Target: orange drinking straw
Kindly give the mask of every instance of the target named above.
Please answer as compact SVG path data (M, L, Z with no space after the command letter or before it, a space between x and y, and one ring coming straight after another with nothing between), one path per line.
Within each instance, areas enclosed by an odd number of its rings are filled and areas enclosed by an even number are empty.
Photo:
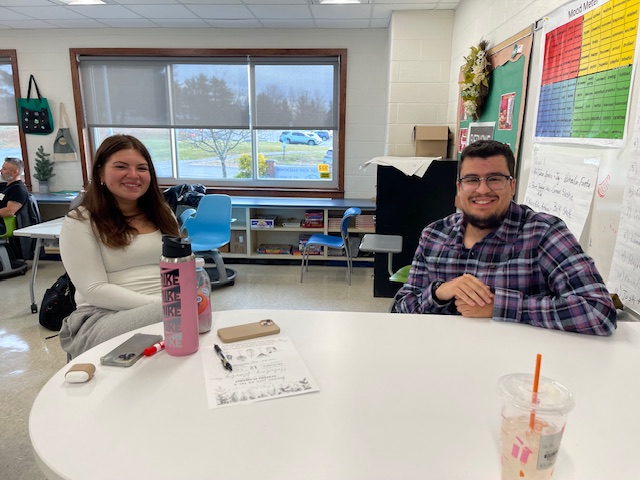
M541 361L541 354L537 354L533 388L532 397L532 404L536 405L537 401L537 397L539 384L540 371ZM529 426L532 431L534 429L535 419L535 409L532 409L530 416Z

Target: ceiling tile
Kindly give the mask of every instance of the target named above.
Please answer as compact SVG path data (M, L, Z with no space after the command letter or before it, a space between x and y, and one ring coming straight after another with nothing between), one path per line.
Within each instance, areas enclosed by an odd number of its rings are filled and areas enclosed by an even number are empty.
M308 5L309 2L306 0L277 0L273 1L257 0L243 0L243 3L247 5L260 5L264 6L285 5ZM192 0L181 0L185 3Z
M0 0L0 6L49 6L53 4L50 1L46 0Z
M21 20L26 21L31 19L28 16L24 15L7 8L0 7L0 22L6 23L6 21Z
M109 27L120 28L147 28L158 27L155 24L147 19L119 19L102 19L99 21Z
M259 19L275 19L279 18L286 19L290 19L294 18L301 19L311 19L311 12L307 6L290 5L286 6L252 6L248 6L249 10Z
M117 5L82 5L80 6L70 6L66 8L85 16L96 19L116 19L139 18L139 15L138 15L127 8Z
M212 26L218 28L259 28L262 26L257 19L240 19L218 20L212 19L207 21L207 23Z
M130 6L131 5L150 5L171 4L179 4L178 0L111 0L113 3Z
M209 28L210 26L207 22L203 20L198 18L188 19L178 19L180 18L172 19L158 18L156 19L152 19L153 23L154 23L161 27L168 28Z
M371 10L371 5L312 5L311 7L314 18L318 19L322 18L327 19L366 18L367 20L370 16Z
M180 5L157 5L151 6L146 5L142 6L136 5L132 5L127 8L143 17L151 19L160 18L198 18L195 14L184 6Z
M419 5L422 7L429 7L432 9L438 4L440 0L381 0L375 0L375 5L390 5L392 6L400 4L408 4Z
M16 29L46 29L55 28L53 25L41 20L32 20L20 21L6 20L2 17L0 17L0 23L11 28Z
M330 20L326 19L316 19L316 25L321 28L369 28L369 19L334 19Z
M389 28L390 18L372 18L370 22L370 27L373 28Z
M205 5L241 5L245 3L241 0L177 0L181 3L187 5L194 5L198 4Z
M135 27L200 28L210 26L228 28L387 28L393 11L400 10L455 10L462 0L370 0L364 5L319 5L313 0L105 0L108 5L65 6L61 0L0 0L0 25L5 28L14 28L7 22L25 22L16 25L31 25L27 28L39 28L32 25L45 25L41 28L87 28L84 18L96 20L97 25L109 25L117 27ZM43 24L33 23L33 20L44 20ZM70 20L78 20L77 24Z
M261 19L260 21L264 27L273 28L314 28L315 26L313 19L309 18L310 19Z
M205 19L251 19L256 18L247 7L240 5L188 5L188 8L198 16Z
M60 28L103 28L106 26L105 24L89 18L85 18L83 19L60 19L48 20L48 23Z
M45 20L56 19L81 19L86 17L63 7L57 6L46 6L42 7L36 6L29 6L25 7L12 7L11 10L28 16L32 18Z

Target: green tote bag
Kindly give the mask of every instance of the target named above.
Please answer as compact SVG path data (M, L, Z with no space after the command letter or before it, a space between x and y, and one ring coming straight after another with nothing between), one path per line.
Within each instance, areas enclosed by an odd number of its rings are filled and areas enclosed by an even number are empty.
M39 91L37 84L33 75L30 76L27 98L18 98L18 107L20 118L20 124L22 129L25 134L33 134L44 135L52 133L53 129L53 121L51 111L47 99L42 97ZM31 98L32 84L35 88L37 98Z

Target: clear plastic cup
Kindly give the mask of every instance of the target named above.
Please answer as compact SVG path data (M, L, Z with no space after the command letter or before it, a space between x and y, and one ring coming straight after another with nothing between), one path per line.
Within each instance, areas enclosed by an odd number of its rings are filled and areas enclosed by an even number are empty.
M502 401L501 448L502 480L549 480L552 476L568 414L574 407L573 395L567 388L555 381L545 377L540 377L537 398L537 403L532 403L534 376L530 374L510 374L500 378L497 383L497 389ZM534 417L533 430L531 426L532 413Z

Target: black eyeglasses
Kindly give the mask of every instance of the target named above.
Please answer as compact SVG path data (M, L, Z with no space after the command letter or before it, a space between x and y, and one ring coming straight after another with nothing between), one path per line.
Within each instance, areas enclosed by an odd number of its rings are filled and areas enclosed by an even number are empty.
M495 174L486 177L468 176L460 178L458 180L462 190L469 192L477 190L480 186L483 180L491 190L503 190L507 185L508 181L513 180L513 176L501 174Z

